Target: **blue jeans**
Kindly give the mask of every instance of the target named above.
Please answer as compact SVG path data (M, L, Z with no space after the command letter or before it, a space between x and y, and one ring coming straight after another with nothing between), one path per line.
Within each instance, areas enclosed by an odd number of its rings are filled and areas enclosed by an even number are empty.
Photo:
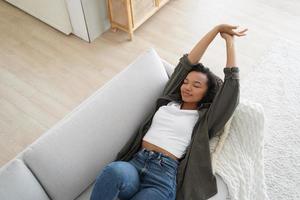
M179 161L173 159L159 152L149 151L147 149L143 148L135 154L131 160L127 162L123 161L114 161L105 166L101 172L97 177L90 199L93 200L116 200L117 196L121 200L125 200L129 199L134 200L175 200L176 196L176 177Z

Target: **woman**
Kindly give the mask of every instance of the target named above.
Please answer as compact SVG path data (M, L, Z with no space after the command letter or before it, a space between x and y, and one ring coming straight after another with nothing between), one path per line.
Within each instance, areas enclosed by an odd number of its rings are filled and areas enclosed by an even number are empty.
M118 155L117 160L108 164L97 177L91 196L91 200L106 200L121 199L142 200L201 199L206 199L217 192L214 176L204 176L212 171L209 165L210 158L207 152L208 139L215 135L230 117L238 103L238 70L236 66L234 48L234 36L244 36L247 29L240 31L234 31L238 27L225 24L220 24L207 33L196 45L189 54L185 54L180 60L181 64L178 65L164 89L168 101L155 110L148 120L151 125L144 133L134 136ZM199 61L207 48L218 33L226 41L227 59L224 83ZM207 127L207 131L195 131L199 127ZM178 101L170 96L179 97ZM205 141L202 146L198 141ZM187 169L194 172L187 173ZM180 165L182 170L177 171ZM138 138L142 135L142 141ZM176 183L180 183L180 188Z

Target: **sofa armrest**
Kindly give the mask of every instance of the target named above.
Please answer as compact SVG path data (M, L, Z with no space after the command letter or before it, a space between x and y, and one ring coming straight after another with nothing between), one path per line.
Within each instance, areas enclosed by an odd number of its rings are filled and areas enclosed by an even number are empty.
M175 66L171 64L165 60L161 58L163 64L167 73L168 77L170 78L173 72L174 72Z
M27 166L19 159L15 159L0 169L0 199L19 200L19 199L26 200L38 199L41 200L49 200L47 195L43 188Z

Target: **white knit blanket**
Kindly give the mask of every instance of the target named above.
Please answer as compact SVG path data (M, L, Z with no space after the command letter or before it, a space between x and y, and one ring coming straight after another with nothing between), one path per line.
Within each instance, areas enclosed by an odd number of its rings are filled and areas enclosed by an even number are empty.
M210 144L212 160L212 164L214 172L221 176L223 180L226 184L228 189L230 200L267 200L268 198L266 194L264 179L263 160L264 125L264 113L261 105L250 101L241 99L240 103L237 107L231 119L227 123L224 129L225 129L219 137L215 137L210 140Z

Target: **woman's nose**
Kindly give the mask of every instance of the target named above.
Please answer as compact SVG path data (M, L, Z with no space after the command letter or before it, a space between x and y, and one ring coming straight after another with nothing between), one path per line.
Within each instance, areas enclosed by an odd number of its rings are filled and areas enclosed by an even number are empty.
M189 84L188 86L187 84L186 89L190 91L191 90L191 86Z

